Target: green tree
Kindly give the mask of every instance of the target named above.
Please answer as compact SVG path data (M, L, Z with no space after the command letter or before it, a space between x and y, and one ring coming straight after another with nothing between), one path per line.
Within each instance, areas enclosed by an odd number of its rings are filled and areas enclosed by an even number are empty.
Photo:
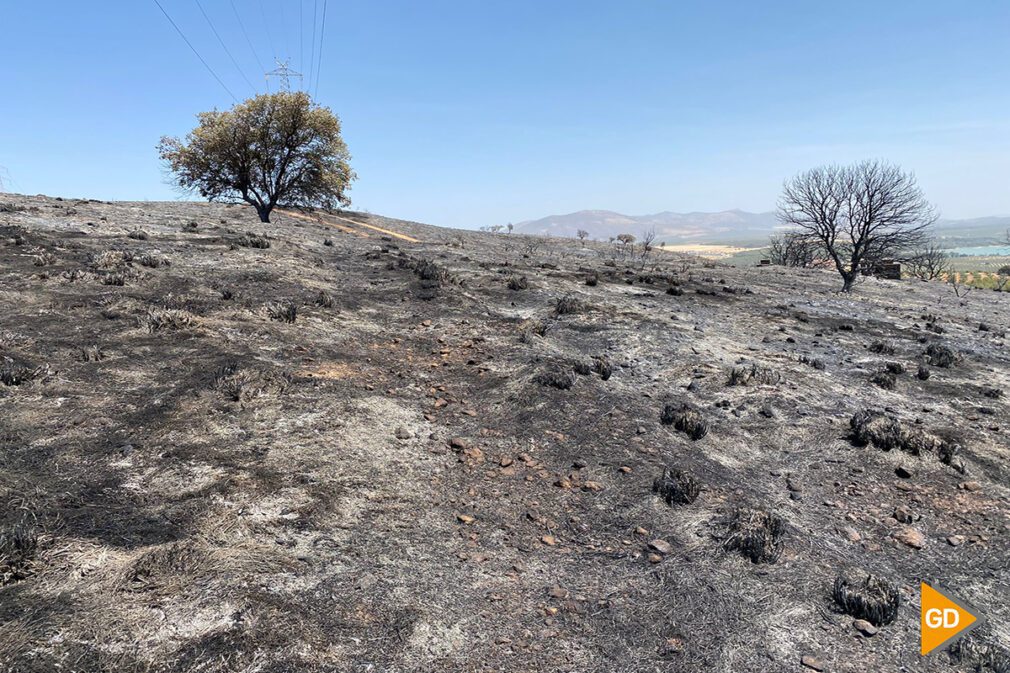
M180 188L197 193L211 201L240 199L254 206L262 222L268 222L275 206L330 208L351 203L346 193L355 176L349 165L350 155L341 135L340 120L330 109L315 104L305 92L279 92L259 95L236 105L230 110L205 112L198 115L199 125L188 134L184 141L171 137L162 138L158 149Z

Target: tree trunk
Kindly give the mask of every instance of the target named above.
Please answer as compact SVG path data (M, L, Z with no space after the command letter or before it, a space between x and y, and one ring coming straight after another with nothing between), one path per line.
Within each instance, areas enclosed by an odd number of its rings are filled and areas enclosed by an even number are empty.
M844 292L850 292L852 288L856 281L858 275L858 271L849 271L842 274L843 278L843 285L841 291Z
M270 223L270 214L272 210L272 207L268 205L260 205L258 204L255 206L261 222L266 223Z

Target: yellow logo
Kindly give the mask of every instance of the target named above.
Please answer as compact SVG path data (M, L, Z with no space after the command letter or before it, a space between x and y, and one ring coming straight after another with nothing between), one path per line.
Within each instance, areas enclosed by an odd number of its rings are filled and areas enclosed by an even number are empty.
M945 593L925 583L921 583L921 639L920 652L924 656L966 634L975 627L982 623L982 617L973 610L957 603Z

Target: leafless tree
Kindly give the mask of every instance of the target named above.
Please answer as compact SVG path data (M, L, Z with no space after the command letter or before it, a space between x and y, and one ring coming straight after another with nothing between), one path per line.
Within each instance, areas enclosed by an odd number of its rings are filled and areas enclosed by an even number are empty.
M644 261L646 259L653 249L653 244L656 238L656 233L654 227L642 233L642 247L641 256Z
M866 161L848 166L822 166L800 174L785 183L778 210L779 221L810 236L818 242L843 278L842 291L850 291L863 270L876 262L921 245L927 230L938 218L936 210L925 198L914 176L895 165L879 161Z
M576 236L580 241L582 246L584 247L585 241L589 236L589 232L582 229L578 229Z
M514 225L510 222L506 225L507 231L510 235L512 233L514 229Z
M944 249L938 246L935 240L927 239L922 246L912 251L905 261L906 266L913 277L927 281L937 279L950 272L950 256Z
M788 232L771 237L769 247L769 258L772 264L783 266L806 268L813 266L820 257L821 245L817 240L804 232Z

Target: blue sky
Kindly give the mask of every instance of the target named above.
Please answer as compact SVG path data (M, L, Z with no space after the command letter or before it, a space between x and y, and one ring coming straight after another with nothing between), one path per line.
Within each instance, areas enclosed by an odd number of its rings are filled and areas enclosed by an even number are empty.
M356 208L443 225L475 227L594 207L638 214L669 210L772 209L785 177L817 164L883 157L915 171L928 195L949 218L1010 213L1010 3L1001 1L939 2L671 2L570 0L442 1L329 1L317 97L340 115L359 179L350 192ZM29 3L0 0L4 63L0 103L0 174L11 191L112 199L177 199L154 152L160 135L184 135L198 111L232 104L231 98L207 72L151 0ZM264 67L278 54L308 72L313 7L324 0L233 0ZM195 0L160 1L223 81L240 99L253 93L202 17ZM263 90L262 71L237 22L229 0L200 0L248 80Z

